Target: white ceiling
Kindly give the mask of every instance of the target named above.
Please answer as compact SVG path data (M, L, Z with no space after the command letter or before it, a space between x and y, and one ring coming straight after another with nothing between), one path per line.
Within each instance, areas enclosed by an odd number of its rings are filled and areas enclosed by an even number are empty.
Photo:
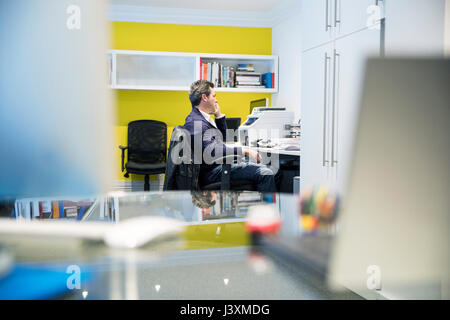
M249 27L273 27L282 21L288 16L300 8L301 0L109 0L109 19L113 21L145 22L156 23L190 24L197 25L236 26Z
M288 6L297 0L110 0L110 3L114 5L122 5L151 7L168 8L189 9L208 10L231 11L244 11L265 12L269 12L278 8Z

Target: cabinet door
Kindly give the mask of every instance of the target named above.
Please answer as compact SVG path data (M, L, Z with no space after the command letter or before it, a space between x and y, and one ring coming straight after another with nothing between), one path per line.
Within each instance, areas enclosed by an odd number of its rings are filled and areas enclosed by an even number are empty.
M333 60L336 66L333 68L334 88L334 92L331 115L331 166L332 170L331 174L335 182L336 189L341 193L345 193L346 184L348 175L351 168L352 148L353 142L358 120L359 106L360 97L363 89L363 84L366 58L380 55L380 31L376 29L366 29L335 41L335 50L333 54Z
M334 0L303 0L301 17L302 21L302 39L303 51L325 43L332 40L333 32L332 24L333 20L333 6Z
M301 99L302 103L301 116L302 129L301 137L300 184L301 192L305 190L305 187L318 185L327 183L330 158L329 146L330 142L330 114L331 98L332 94L331 89L332 57L334 44L330 43L302 53L302 82Z
M333 5L335 9L333 12L332 24L335 29L335 36L340 37L365 28L374 26L381 19L381 0L329 0L335 3ZM380 4L378 7L377 4Z

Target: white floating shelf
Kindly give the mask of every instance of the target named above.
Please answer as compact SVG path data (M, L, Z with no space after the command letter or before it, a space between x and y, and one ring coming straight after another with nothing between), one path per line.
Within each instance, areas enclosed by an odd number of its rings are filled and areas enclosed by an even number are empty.
M190 85L196 80L200 79L200 63L217 62L225 66L234 66L241 63L246 64L254 64L256 73L265 73L269 72L274 73L274 88L240 88L216 87L216 92L244 92L267 93L278 93L278 56L266 55L248 55L226 54L194 53L165 52L145 51L116 50L109 50L110 88L121 90L152 90L175 91L189 91Z

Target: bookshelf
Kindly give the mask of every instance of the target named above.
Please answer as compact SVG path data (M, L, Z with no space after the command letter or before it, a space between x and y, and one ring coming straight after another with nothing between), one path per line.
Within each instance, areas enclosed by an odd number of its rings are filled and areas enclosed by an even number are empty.
M255 87L216 87L216 92L247 92L274 93L278 92L278 56L264 55L209 54L203 53L188 53L118 50L110 50L108 53L108 61L110 86L112 89L127 90L153 90L176 91L189 91L191 83L203 77L202 65L207 64L212 65L213 63L229 69L234 68L241 64L249 64L254 66L254 73L261 75L269 73L273 74L273 87L269 88Z
M74 220L83 220L95 210L101 208L104 201L101 199L88 198L84 199L64 198L22 198L15 201L13 216L17 219L34 220L51 220L55 219ZM108 216L108 210L111 211L109 207L102 207L105 212L101 212L101 215Z

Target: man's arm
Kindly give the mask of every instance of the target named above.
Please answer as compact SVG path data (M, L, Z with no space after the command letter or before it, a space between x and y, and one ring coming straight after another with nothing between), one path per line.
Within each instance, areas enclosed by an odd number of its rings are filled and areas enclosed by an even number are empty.
M235 147L241 149L233 154L242 154L249 157L249 158L258 163L261 161L261 157L259 153L257 151L243 147ZM221 132L224 138L226 136L227 127L226 123L226 119L224 114L220 113L220 108L218 108L219 112L218 110L219 117L216 113L216 123L217 127ZM226 151L224 147L224 155Z

